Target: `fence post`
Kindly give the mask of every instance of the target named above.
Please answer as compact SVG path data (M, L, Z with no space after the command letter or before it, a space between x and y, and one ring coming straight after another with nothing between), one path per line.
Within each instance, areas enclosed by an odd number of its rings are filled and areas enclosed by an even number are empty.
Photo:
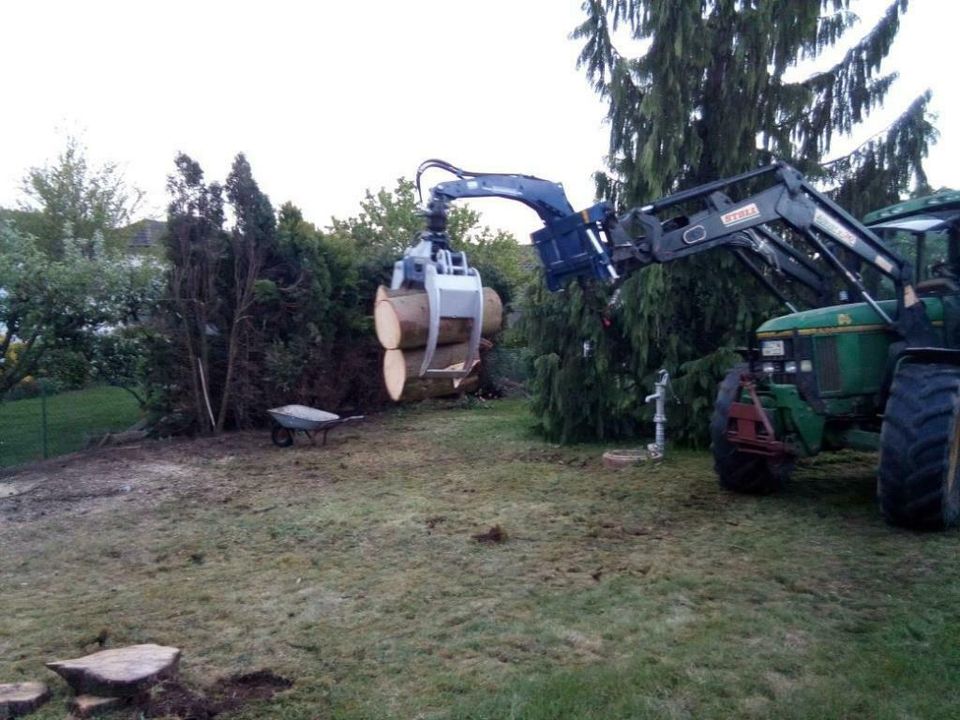
M47 385L45 379L39 379L41 394L42 435L42 456L45 461L48 457L47 422Z

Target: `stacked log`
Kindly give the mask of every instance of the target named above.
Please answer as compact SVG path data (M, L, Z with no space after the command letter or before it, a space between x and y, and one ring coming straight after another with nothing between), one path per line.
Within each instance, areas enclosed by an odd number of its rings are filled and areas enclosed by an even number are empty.
M475 365L472 373L458 383L449 378L420 378L419 374L425 354L429 324L429 307L426 293L419 290L394 290L381 286L377 291L374 312L375 327L378 339L385 350L383 366L384 381L389 395L394 401L411 401L475 391L479 384L479 376ZM472 320L457 318L445 318L440 321L437 346L431 365L432 369L460 369L467 354ZM502 302L496 292L489 288L484 288L484 306L482 336L491 336L500 330L503 318ZM488 348L491 343L485 342L481 345Z

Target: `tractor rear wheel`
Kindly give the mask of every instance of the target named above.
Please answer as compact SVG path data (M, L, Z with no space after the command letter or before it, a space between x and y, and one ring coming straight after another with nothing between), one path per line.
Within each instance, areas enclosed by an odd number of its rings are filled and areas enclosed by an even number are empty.
M916 530L939 530L956 525L960 519L960 367L944 364L905 363L896 372L884 414L877 485L878 502L885 519L892 524Z
M738 450L727 438L730 407L740 397L740 376L749 369L746 364L738 364L729 371L719 386L710 426L711 444L715 468L720 486L731 491L748 494L767 494L780 490L792 470L792 462L775 463L763 456Z

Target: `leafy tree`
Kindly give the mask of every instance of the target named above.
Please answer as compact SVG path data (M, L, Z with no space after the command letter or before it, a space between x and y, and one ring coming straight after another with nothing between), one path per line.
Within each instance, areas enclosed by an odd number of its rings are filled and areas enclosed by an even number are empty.
M376 195L368 191L361 205L361 214L345 220L334 219L327 235L336 239L349 238L357 253L364 270L364 277L361 295L369 301L379 284L389 284L394 263L413 242L424 226L414 183L400 178L392 192L382 188ZM484 284L493 287L507 303L530 278L523 264L523 251L511 234L480 225L480 214L463 203L450 207L448 231L452 248L466 252L471 265L477 268L484 280Z
M255 290L257 307L256 324L259 332L270 335L274 341L285 342L301 337L307 343L321 343L332 335L333 327L331 294L334 283L328 258L322 243L322 235L313 224L305 220L300 209L290 203L285 203L280 209L277 220L276 239L266 270L258 281Z
M150 356L148 348L153 339L154 333L150 325L132 324L101 336L86 359L90 367L91 379L122 388L132 395L143 409L147 404L150 372L148 364Z
M176 172L168 178L167 186L171 199L168 209L168 233L165 240L169 269L169 305L160 321L167 324L171 344L159 343L152 348L157 355L153 386L166 388L166 392L157 401L164 411L179 410L187 419L187 424L213 430L216 425L211 397L213 344L222 310L223 297L218 284L223 256L226 252L227 238L223 228L225 218L222 186L217 183L206 184L200 164L181 152L175 160ZM182 347L181 362L171 362L170 344ZM189 393L189 402L182 406L184 390Z
M934 133L925 113L929 94L919 97L887 131L827 166L821 164L838 136L850 135L885 98L896 76L880 72L907 6L906 0L892 2L879 22L857 41L846 44L857 21L848 0L763 0L747 3L730 0L586 0L585 19L572 35L584 43L579 63L607 105L610 128L609 171L596 174L598 195L623 208L640 205L677 190L745 171L779 157L834 188L836 196L855 213L896 200L915 181L924 182L922 162ZM564 440L632 435L638 419L645 416L641 401L658 367L667 367L676 378L675 388L685 403L675 413L674 436L695 442L705 437L715 378L732 359L732 347L748 343L750 331L776 307L728 253L720 252L638 272L621 289L622 302L608 331L600 334L599 315L609 296L599 287L551 298L536 288L527 324L536 361L534 408L547 435ZM834 65L804 74L800 71L839 43L847 49ZM620 30L647 49L636 58L623 54L614 42Z
M261 191L244 156L238 154L224 187L206 182L198 163L181 154L168 184L172 198L168 213L169 300L160 319L166 333L147 338L155 360L150 375L153 403L168 415L167 431L198 429L215 433L228 426L244 426L262 421L267 407L294 402L329 408L369 408L385 401L381 377L381 350L373 335L371 308L377 285L389 281L393 265L423 226L412 184L401 179L393 191L366 192L358 216L334 220L324 231L305 220L300 210L287 202L276 215L266 195ZM456 243L466 248L488 282L500 283L507 294L525 277L520 268L520 249L509 236L478 227L479 216L465 208L454 209L451 223ZM225 199L236 219L233 229L225 232Z
M49 371L56 354L80 356L88 363L104 339L155 306L161 290L159 267L149 261L131 262L129 258L106 249L96 236L92 239L63 238L62 258L51 257L42 249L38 240L0 221L0 341L0 396L31 375L46 367Z
M167 251L171 266L169 277L172 312L166 318L172 334L184 348L186 363L170 371L185 380L191 396L188 414L193 424L213 433L225 429L229 416L237 427L246 425L254 413L258 396L256 376L262 338L256 333L257 295L276 244L276 218L269 199L260 189L243 153L236 156L224 188L217 183L206 184L200 164L181 153L175 160L177 172L167 180L172 199L168 209ZM225 232L224 190L236 221L230 232ZM162 357L167 351L162 345L155 347Z
M20 211L14 215L18 228L38 238L40 248L55 258L63 258L65 238L81 238L90 239L99 234L109 249L120 249L122 238L117 231L129 223L142 197L142 193L128 185L117 165L112 162L93 167L87 158L85 149L78 139L70 137L56 162L50 165L31 168L23 180L22 187L26 200L20 204Z
M270 403L311 400L310 371L323 345L331 339L331 275L318 232L293 205L283 205L278 217L254 178L249 163L241 153L235 159L225 184L207 183L200 165L183 153L176 158L176 170L167 183L171 196L166 247L170 263L170 302L161 318L166 328L166 342L155 336L151 345L156 360L152 380L157 408L167 413L166 429L173 431L192 429L218 433L228 425L242 427L259 421ZM235 221L230 231L225 231L225 199L230 205ZM175 361L177 347L183 348L184 362Z
M300 210L289 203L281 207L278 222L276 247L268 260L268 269L257 288L257 324L263 340L265 391L274 397L297 398L302 402L327 408L370 407L382 402L378 349L372 337L369 318L371 297L364 297L358 288L367 278L361 271L361 255L350 236L327 235L305 220Z
M230 237L224 270L226 276L223 283L228 314L224 324L227 335L226 366L216 430L223 430L232 402L235 417L240 423L248 416L244 405L253 381L250 358L255 342L252 332L257 287L276 239L276 220L270 200L260 189L253 177L250 165L243 154L238 154L226 182L226 193L236 218Z

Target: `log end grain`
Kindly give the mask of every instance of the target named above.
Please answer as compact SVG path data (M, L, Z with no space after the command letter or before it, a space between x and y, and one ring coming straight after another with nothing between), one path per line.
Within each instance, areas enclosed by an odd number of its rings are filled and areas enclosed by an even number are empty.
M390 302L383 300L376 303L374 310L374 322L377 338L383 348L390 350L398 347L401 340L401 330L400 321L394 308Z

